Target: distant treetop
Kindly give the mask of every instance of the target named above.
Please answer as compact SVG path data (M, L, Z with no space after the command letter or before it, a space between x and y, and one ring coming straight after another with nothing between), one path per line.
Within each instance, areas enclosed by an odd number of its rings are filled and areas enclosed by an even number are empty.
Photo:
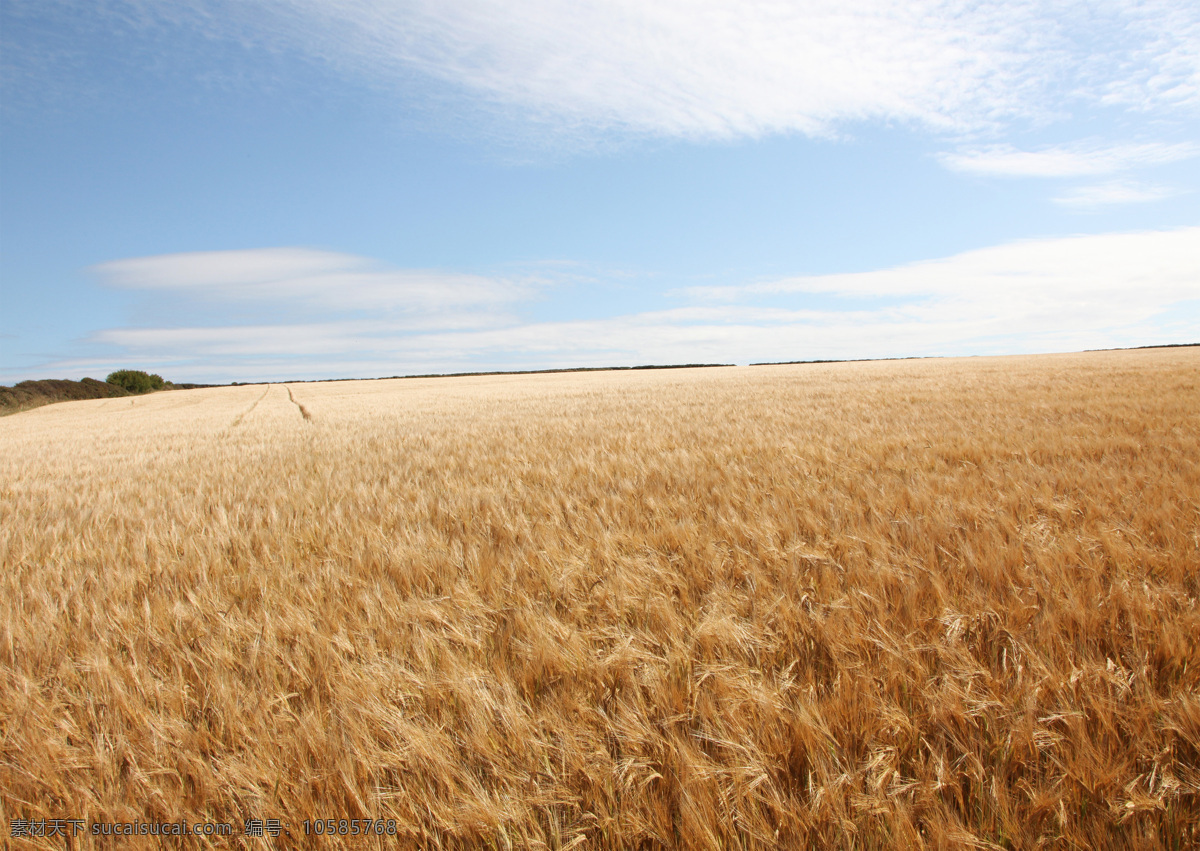
M106 379L107 383L116 385L134 394L142 394L164 389L165 385L164 379L159 375L137 370L119 370L109 374Z

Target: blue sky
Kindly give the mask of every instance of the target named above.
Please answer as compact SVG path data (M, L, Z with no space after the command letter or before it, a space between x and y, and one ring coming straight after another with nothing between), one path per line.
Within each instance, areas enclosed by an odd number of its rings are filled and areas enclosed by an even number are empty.
M552 367L1021 353L1200 341L1200 7L1190 0L1063 2L759 2L723 0L190 0L0 0L0 382L145 368L177 381L275 380Z

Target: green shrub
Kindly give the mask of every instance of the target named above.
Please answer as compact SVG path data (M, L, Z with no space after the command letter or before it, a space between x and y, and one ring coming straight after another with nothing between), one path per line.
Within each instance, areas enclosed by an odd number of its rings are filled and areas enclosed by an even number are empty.
M141 394L163 389L166 384L161 376L137 370L119 370L107 375L106 382L121 387L131 393Z

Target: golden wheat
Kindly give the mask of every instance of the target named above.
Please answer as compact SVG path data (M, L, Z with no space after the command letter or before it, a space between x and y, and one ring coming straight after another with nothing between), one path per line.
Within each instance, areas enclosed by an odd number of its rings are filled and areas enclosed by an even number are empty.
M1200 356L1196 348L1038 357L253 386L59 404L0 420L0 842L64 848L63 840L12 838L17 820L232 822L233 837L170 840L184 847L806 848L1188 848L1200 843ZM312 819L391 819L396 836L315 836ZM279 819L291 834L244 837L245 818ZM71 847L118 847L86 832ZM119 847L160 847L162 840L133 836Z

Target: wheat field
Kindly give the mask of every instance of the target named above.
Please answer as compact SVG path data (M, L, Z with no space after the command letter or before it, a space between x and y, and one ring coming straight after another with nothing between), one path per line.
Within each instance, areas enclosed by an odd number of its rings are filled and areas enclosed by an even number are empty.
M1200 348L1047 356L242 386L60 404L0 419L0 843L20 847L249 847L647 849L872 848L1198 848L1200 840ZM13 824L34 821L233 823L228 836L14 838ZM313 831L322 819L390 821L390 835ZM245 836L248 818L279 820L280 835Z

